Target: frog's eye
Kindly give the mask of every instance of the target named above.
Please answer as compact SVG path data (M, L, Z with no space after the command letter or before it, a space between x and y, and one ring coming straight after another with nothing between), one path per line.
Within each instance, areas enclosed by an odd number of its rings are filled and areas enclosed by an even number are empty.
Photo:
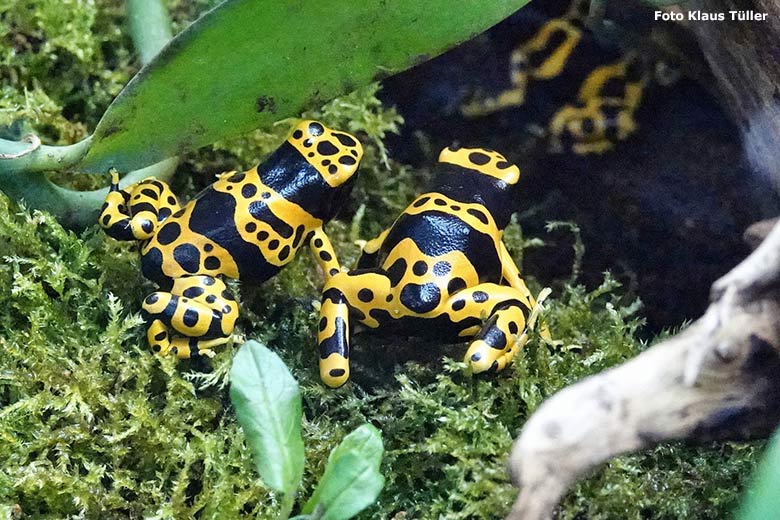
M450 147L442 150L439 157L439 162L451 164L473 171L499 179L510 185L517 183L520 176L520 171L518 167L510 162L500 153L490 150L482 148L468 148Z
M332 130L319 122L306 120L298 124L288 140L319 173L328 185L332 187L340 186L352 177L357 169L363 153L361 144L351 134Z

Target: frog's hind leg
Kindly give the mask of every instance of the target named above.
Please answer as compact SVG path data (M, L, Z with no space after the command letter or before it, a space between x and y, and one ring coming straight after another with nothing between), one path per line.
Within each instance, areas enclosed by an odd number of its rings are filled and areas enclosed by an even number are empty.
M173 353L180 358L187 358L213 354L213 347L227 342L232 334L238 315L238 304L222 280L206 275L195 275L175 279L170 292L157 291L147 296L143 304L143 310L147 318L147 339L152 350L161 354Z
M447 302L452 321L459 322L469 317L480 317L487 320L481 327L470 327L462 332L462 336L474 335L464 359L474 373L503 370L527 341L525 312L529 312L526 295L512 287L489 283L485 283L455 293Z
M123 190L119 188L119 176L117 170L112 170L112 182L99 216L99 222L109 236L119 240L144 240L150 238L155 232L158 224L180 209L180 204L170 188L166 183L153 178L149 178L127 187Z

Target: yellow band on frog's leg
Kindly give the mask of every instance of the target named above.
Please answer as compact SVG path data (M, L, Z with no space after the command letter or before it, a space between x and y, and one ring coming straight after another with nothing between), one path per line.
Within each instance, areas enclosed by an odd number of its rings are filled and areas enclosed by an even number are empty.
M386 229L375 238L365 243L360 256L357 262L357 268L360 269L378 267L378 254L391 228Z
M312 236L310 240L309 245L315 260L323 271L326 281L340 272L340 266L334 249L329 239L321 227L316 229L312 232Z
M317 339L320 358L319 367L321 380L329 387L334 388L342 386L349 379L349 309L343 294L336 288L325 289L320 309L320 316Z

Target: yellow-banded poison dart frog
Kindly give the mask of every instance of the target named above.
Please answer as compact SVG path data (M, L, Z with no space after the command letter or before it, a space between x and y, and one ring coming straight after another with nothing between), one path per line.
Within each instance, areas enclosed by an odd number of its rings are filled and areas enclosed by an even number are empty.
M533 102L529 95L532 91L542 91L550 97L560 97L560 103L542 124L551 152L573 152L577 154L602 153L614 148L615 143L627 139L636 129L635 115L643 96L643 92L651 77L649 64L635 51L612 53L603 50L595 54L592 49L592 38L584 27L591 0L574 0L562 15L545 21L530 37L519 42L510 55L508 70L508 87L497 92L475 91L469 100L461 105L460 110L465 117L474 118L513 108L524 107Z
M503 370L526 341L526 315L537 305L502 240L503 230L511 220L520 170L498 153L484 149L446 148L440 154L438 168L430 190L416 198L386 231L365 244L355 270L339 273L327 280L323 290L318 337L321 379L330 387L339 387L349 378L350 322L354 320L370 328L392 333L426 337L447 343L472 339L465 358L474 373Z
M147 339L153 351L163 354L173 353L182 358L213 354L212 348L228 341L238 316L238 305L222 278L229 278L258 283L268 280L293 259L299 248L308 243L327 279L336 274L340 269L335 253L323 228L344 202L353 183L362 152L360 143L349 134L332 130L315 121L302 121L289 138L261 164L247 171L225 173L188 203L182 206L166 184L154 179L147 179L121 190L116 172L98 220L107 233L118 240L140 240L142 273L161 288L144 299L143 308L147 322Z

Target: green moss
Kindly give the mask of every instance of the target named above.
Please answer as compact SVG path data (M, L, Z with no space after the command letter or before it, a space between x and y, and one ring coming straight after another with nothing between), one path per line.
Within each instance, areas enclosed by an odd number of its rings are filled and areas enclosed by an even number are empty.
M138 312L142 298L154 287L141 277L134 245L110 240L94 227L79 236L65 231L46 213L28 213L0 195L0 505L1 517L23 512L33 518L106 518L271 517L278 509L275 499L258 481L230 409L224 385L233 347L224 347L210 363L181 362L150 356ZM376 505L361 518L499 518L506 514L516 491L509 485L503 466L513 438L542 399L564 386L634 356L645 347L636 338L638 304L625 298L610 276L593 292L568 282L556 286L545 317L557 341L555 348L532 341L513 366L497 377L471 378L459 362L465 347L395 342L370 335L356 335L353 357L353 383L333 392L319 384L314 343L318 290L323 280L306 250L278 276L260 287L238 286L243 305L236 338L257 337L279 352L301 383L304 397L307 462L303 495L308 495L324 468L328 452L351 430L367 420L382 430L387 452L382 468L388 482ZM0 120L8 135L32 129L54 142L70 142L91 129L109 101L137 67L117 3L103 0L63 3L50 0L29 9L26 2L0 2L0 31L9 45L0 50ZM616 459L568 496L560 518L717 518L729 515L756 455L751 446L727 445L708 449L665 446L645 454ZM351 266L359 249L353 241L372 237L386 226L419 189L428 174L388 161L381 140L402 122L396 113L377 102L373 85L306 115L358 134L366 149L360 180L341 218L327 226L343 264ZM252 166L280 142L290 125L283 121L275 129L224 142L185 157L175 184L177 192L191 194L221 171ZM178 28L214 2L169 1ZM518 260L526 248L540 245L514 225L506 233L509 248Z

